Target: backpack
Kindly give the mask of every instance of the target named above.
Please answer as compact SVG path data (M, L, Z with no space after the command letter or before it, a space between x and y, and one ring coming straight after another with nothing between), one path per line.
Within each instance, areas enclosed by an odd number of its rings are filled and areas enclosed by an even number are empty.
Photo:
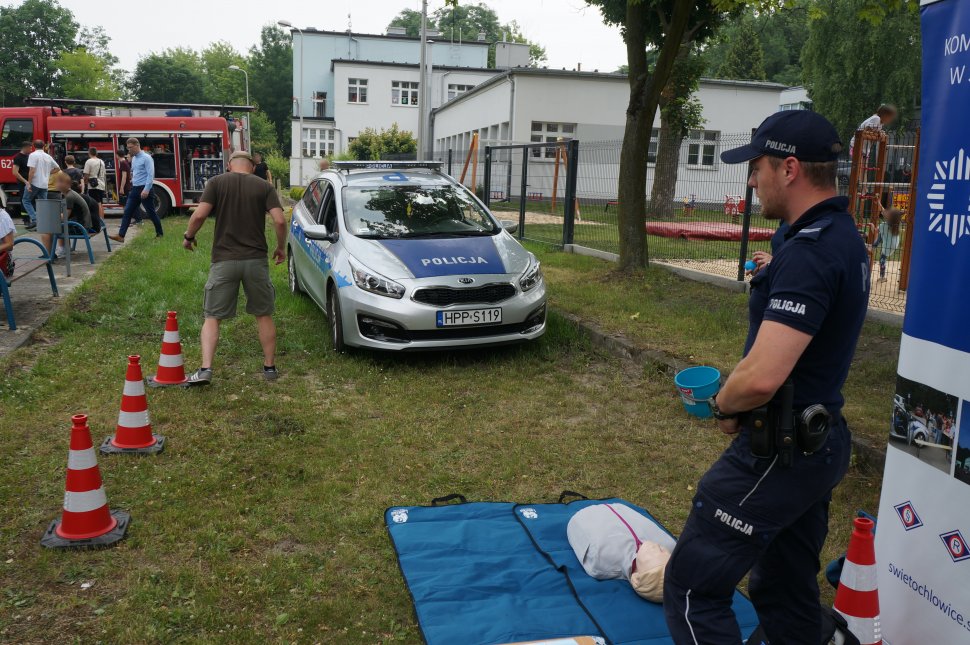
M14 274L15 262L10 252L11 251L0 252L0 272L6 277L10 277Z

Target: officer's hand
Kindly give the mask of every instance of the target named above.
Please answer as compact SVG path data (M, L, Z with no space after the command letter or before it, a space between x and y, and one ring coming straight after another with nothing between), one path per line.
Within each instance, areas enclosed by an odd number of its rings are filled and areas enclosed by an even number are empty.
M763 268L769 264L772 258L771 254L764 251L756 251L752 256L752 260L756 265L755 269L751 270L749 273L753 276L758 274Z
M738 421L735 417L734 419L717 420L718 429L723 433L727 435L732 435L737 434L740 430Z

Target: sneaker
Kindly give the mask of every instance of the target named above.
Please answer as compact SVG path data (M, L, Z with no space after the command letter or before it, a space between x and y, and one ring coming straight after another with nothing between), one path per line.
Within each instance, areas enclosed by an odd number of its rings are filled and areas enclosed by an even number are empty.
M266 381L276 381L279 377L278 369L274 366L263 366L263 376Z
M36 223L28 224L25 228L26 231L31 231L29 232L35 231L37 227Z
M191 386L200 385L210 385L212 378L212 369L200 368L190 375L187 380L187 385Z
M109 235L108 237L112 240L119 243L123 243L125 242L125 238L119 235Z

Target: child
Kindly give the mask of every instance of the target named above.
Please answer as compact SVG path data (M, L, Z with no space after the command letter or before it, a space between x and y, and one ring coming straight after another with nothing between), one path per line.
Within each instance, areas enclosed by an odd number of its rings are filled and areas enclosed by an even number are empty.
M879 267L880 273L879 282L886 282L886 260L899 248L900 236L900 224L902 216L902 210L895 208L883 208L877 236L873 244L873 251L879 250Z

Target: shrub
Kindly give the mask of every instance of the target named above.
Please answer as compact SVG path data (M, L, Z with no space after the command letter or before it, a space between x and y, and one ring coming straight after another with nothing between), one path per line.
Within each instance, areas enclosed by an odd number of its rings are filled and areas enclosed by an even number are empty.
M264 160L272 174L275 182L279 182L279 185L285 186L289 185L290 169L290 163L288 158L284 157L278 153L274 152L273 153L264 155Z
M389 129L378 132L372 128L367 128L361 131L356 139L349 145L348 152L357 160L380 160L390 155L403 155L412 154L416 151L417 143L410 131L400 130L396 122Z
M290 188L289 193L290 198L296 201L301 200L305 189L304 187L294 186Z

